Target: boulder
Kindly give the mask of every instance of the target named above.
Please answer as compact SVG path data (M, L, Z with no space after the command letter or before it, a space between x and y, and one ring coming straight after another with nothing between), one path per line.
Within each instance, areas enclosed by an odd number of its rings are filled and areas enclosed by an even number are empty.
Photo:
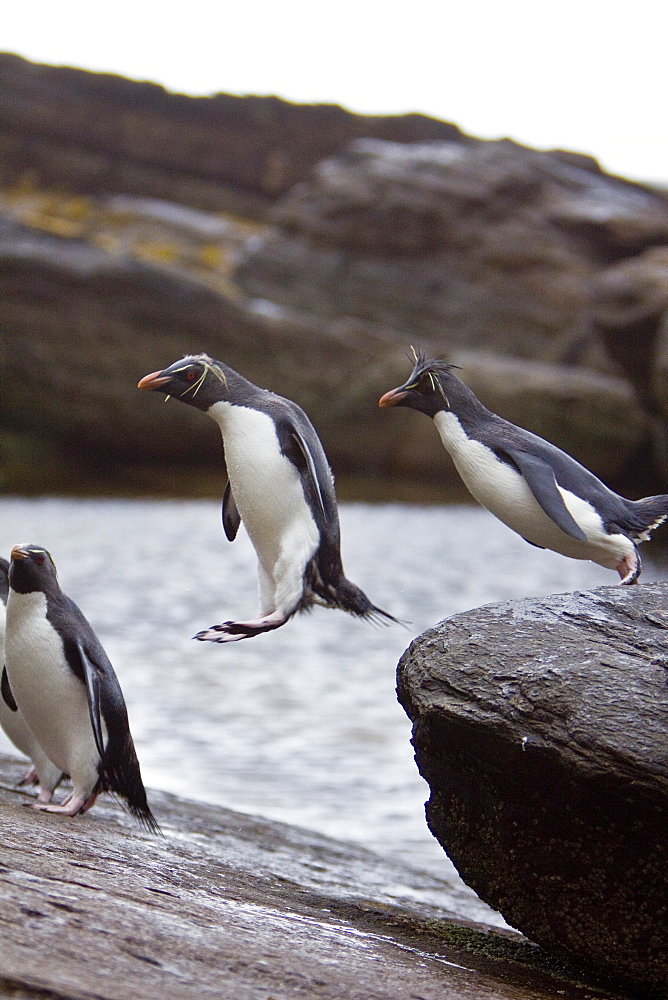
M296 105L275 97L216 95L209 98L170 93L158 85L64 67L37 65L8 53L0 54L3 99L0 111L0 185L31 184L95 195L113 192L158 198L213 211L235 210L241 214L262 217L274 199L306 175L313 165L359 136L373 136L401 143L442 138L467 141L456 126L418 114L390 116L361 116L334 105Z
M377 495L375 483L399 476L411 484L408 496L415 501L433 483L431 498L445 498L460 482L432 427L425 419L407 412L384 413L376 405L381 393L405 380L410 367L404 340L378 325L332 319L310 326L301 315L270 309L253 309L235 295L226 260L239 246L238 228L213 227L192 210L170 213L168 204L126 199L83 211L76 236L60 236L39 227L0 217L1 317L5 344L2 426L20 437L9 451L10 488L42 489L47 481L63 489L66 470L86 465L99 488L193 489L192 470L219 470L212 492L222 489L221 446L217 428L191 408L173 402L158 408L154 395L136 392L138 378L189 353L203 350L235 367L251 380L299 402L314 420L336 472L366 479L356 495ZM618 378L576 368L471 351L447 354L488 407L563 446L613 486L623 484L633 460L647 448L647 421L628 383ZM43 444L34 455L26 436ZM148 475L137 470L142 463L156 469ZM24 469L35 471L32 486ZM174 469L164 481L164 466Z
M668 244L647 250L636 257L615 264L601 271L592 285L591 300L591 313L593 324L601 336L610 355L634 385L649 412L658 413L668 416L668 393L666 389L666 347L660 331L666 327L665 318L668 314Z
M513 926L541 945L631 985L643 995L665 996L668 989L668 844L665 833L668 816L668 617L668 583L626 588L606 587L592 591L488 606L454 616L418 637L401 659L398 671L399 698L412 721L417 764L430 787L427 815L429 825L467 883Z
M407 145L364 139L318 165L309 179L296 185L276 203L271 216L274 228L251 244L238 269L238 279L248 296L268 299L313 316L350 315L391 326L411 337L433 338L452 347L483 348L530 359L575 361L610 372L610 361L586 317L592 279L606 264L668 240L668 201L657 192L601 173L590 160L529 149L508 141L437 141Z
M664 423L668 418L668 301L666 307L660 318L656 331L653 356L653 370L650 384L652 395L660 411L660 416ZM666 281L668 289L668 263L667 261L666 276Z

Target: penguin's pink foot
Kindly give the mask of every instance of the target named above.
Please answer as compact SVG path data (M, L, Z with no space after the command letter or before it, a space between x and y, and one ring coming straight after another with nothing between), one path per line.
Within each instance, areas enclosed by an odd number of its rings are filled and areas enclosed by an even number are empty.
M279 628L287 622L288 617L281 612L274 612L269 615L242 622L228 621L197 633L193 638L202 641L210 641L220 643L237 641Z
M63 803L59 804L46 803L38 801L30 804L30 807L38 811L42 811L70 816L86 813L94 804L97 798L97 793L94 793L86 799L80 794L76 794L72 793Z
M34 767L30 767L29 769L23 777L18 783L16 787L24 787L37 785L40 782L36 771Z
M628 585L635 584L641 572L641 560L638 552L635 550L627 555L617 564L616 569L620 576L620 585Z

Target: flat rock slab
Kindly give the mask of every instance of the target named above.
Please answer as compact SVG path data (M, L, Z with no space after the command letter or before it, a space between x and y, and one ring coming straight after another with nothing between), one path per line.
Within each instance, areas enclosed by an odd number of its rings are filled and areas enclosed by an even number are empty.
M29 796L12 788L24 767L2 756L0 795L0 997L52 997L94 1000L225 998L232 1000L404 1000L603 1000L630 995L580 981L572 969L556 965L520 935L470 923L434 904L438 880L358 848L291 827L156 792L149 795L165 837L146 835L112 800L100 801L88 815L71 820L23 809Z
M432 789L427 809L429 825L468 884L515 927L547 948L630 983L648 995L668 996L668 740L668 583L609 588L492 605L454 616L417 638L399 664L399 697L413 722L417 764Z

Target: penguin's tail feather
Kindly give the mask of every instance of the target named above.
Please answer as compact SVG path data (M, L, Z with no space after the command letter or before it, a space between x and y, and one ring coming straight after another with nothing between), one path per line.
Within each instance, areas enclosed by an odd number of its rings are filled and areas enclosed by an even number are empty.
M129 744L119 764L113 764L108 760L103 763L100 782L101 790L107 791L115 795L125 809L149 832L156 835L163 834L149 807L145 788L142 780L140 768L133 742L129 736Z
M634 502L631 523L628 527L629 533L635 542L640 542L648 540L652 531L661 525L668 517L668 495L657 495L641 499Z
M336 588L335 599L331 602L334 606L351 614L377 624L386 625L393 623L401 625L407 624L373 604L362 590L345 577L341 577Z
M152 813L144 795L144 804L139 804L125 800L126 807L132 816L150 833L155 835L164 836L157 821Z
M307 564L304 574L304 588L302 600L293 611L307 611L315 603L329 608L342 610L360 618L382 625L393 623L406 626L407 624L372 603L364 592L344 575L337 539L325 539L315 557Z

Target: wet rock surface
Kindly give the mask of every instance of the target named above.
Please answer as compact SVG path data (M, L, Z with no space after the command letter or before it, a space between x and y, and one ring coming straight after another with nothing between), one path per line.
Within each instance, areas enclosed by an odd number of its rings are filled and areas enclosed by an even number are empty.
M458 901L430 877L356 847L298 829L153 791L149 798L165 835L157 839L141 831L112 800L100 801L88 815L72 820L26 811L27 796L12 789L25 767L3 756L0 760L0 892L3 938L0 954L0 997L122 1000L128 996L173 999L213 996L233 1000L336 998L340 1000L395 1000L412 997L435 1000L610 1000L633 995L585 979L573 969L554 961L518 934L468 922L438 903L439 890L456 911Z
M668 850L665 833L668 810L668 751L665 738L668 712L668 586L662 583L626 588L619 587L488 606L455 616L421 635L403 656L398 673L400 699L413 722L417 763L430 788L427 822L467 883L512 924L543 946L631 983L649 995L665 996L668 989Z

